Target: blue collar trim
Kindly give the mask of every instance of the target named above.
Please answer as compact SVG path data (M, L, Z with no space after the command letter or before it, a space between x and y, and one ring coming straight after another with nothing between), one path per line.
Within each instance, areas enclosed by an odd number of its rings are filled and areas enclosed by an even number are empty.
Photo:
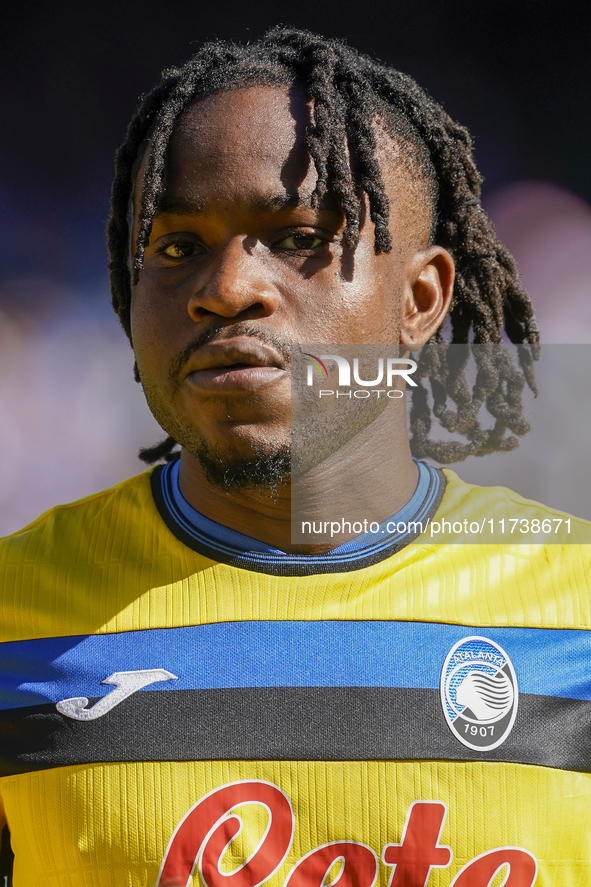
M386 524L421 524L423 531L439 505L445 486L445 478L441 471L423 462L417 461L419 480L413 496L402 509L381 525L378 533L368 532L349 541L327 553L318 555L286 553L214 522L197 511L186 501L180 492L178 477L179 465L178 459L154 471L152 485L155 501L163 518L175 536L190 547L212 559L247 569L283 575L295 575L356 570L380 561L404 547L418 537L421 531L387 533Z

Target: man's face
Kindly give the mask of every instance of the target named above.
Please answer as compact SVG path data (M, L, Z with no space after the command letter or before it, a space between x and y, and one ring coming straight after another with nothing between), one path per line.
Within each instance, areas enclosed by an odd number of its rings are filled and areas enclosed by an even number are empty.
M195 456L206 453L227 464L285 450L290 441L290 345L302 343L399 343L401 318L412 309L412 259L429 229L429 218L410 224L400 172L384 176L390 197L393 252L375 256L373 224L364 216L358 245L353 251L342 244L344 218L328 204L316 210L309 205L317 177L303 140L310 110L304 97L286 87L257 86L217 94L191 105L179 122L169 150L164 194L156 214L140 280L133 290L131 319L133 343L141 378L150 407L162 427ZM139 171L137 192L145 167L145 160Z

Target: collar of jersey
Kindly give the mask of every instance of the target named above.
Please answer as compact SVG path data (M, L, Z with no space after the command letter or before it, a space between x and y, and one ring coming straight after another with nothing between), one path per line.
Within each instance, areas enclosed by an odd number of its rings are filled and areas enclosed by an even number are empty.
M345 572L370 566L390 556L417 538L420 532L387 533L386 528L387 523L422 524L424 528L439 506L446 482L442 472L423 462L417 461L420 476L414 494L406 505L381 525L378 533L363 534L326 553L318 555L286 553L214 522L197 511L185 500L180 491L178 478L179 464L177 460L157 468L152 475L152 490L157 507L167 526L180 541L211 559L245 569L280 575L307 575L317 573Z

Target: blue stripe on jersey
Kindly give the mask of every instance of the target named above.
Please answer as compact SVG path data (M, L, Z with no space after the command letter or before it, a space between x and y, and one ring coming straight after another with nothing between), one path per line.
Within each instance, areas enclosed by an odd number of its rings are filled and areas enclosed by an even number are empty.
M484 628L430 623L383 621L245 621L94 635L0 643L0 710L54 702L74 696L99 697L111 689L100 682L114 672L164 668L178 676L178 680L152 684L144 691L258 687L368 687L437 688L444 659L452 646L462 638L475 635L487 637L499 644L512 659L521 692L591 701L591 684L588 665L591 655L591 632L583 630L515 628Z

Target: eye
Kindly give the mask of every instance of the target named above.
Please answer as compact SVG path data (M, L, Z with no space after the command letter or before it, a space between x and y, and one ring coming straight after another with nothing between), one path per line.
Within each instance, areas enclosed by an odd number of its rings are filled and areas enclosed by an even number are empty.
M299 252L306 252L315 250L320 246L326 243L326 240L311 232L296 232L286 237L277 243L277 246L282 249Z
M160 252L170 258L175 259L181 259L190 257L195 254L195 243L183 241L178 241L163 246Z

